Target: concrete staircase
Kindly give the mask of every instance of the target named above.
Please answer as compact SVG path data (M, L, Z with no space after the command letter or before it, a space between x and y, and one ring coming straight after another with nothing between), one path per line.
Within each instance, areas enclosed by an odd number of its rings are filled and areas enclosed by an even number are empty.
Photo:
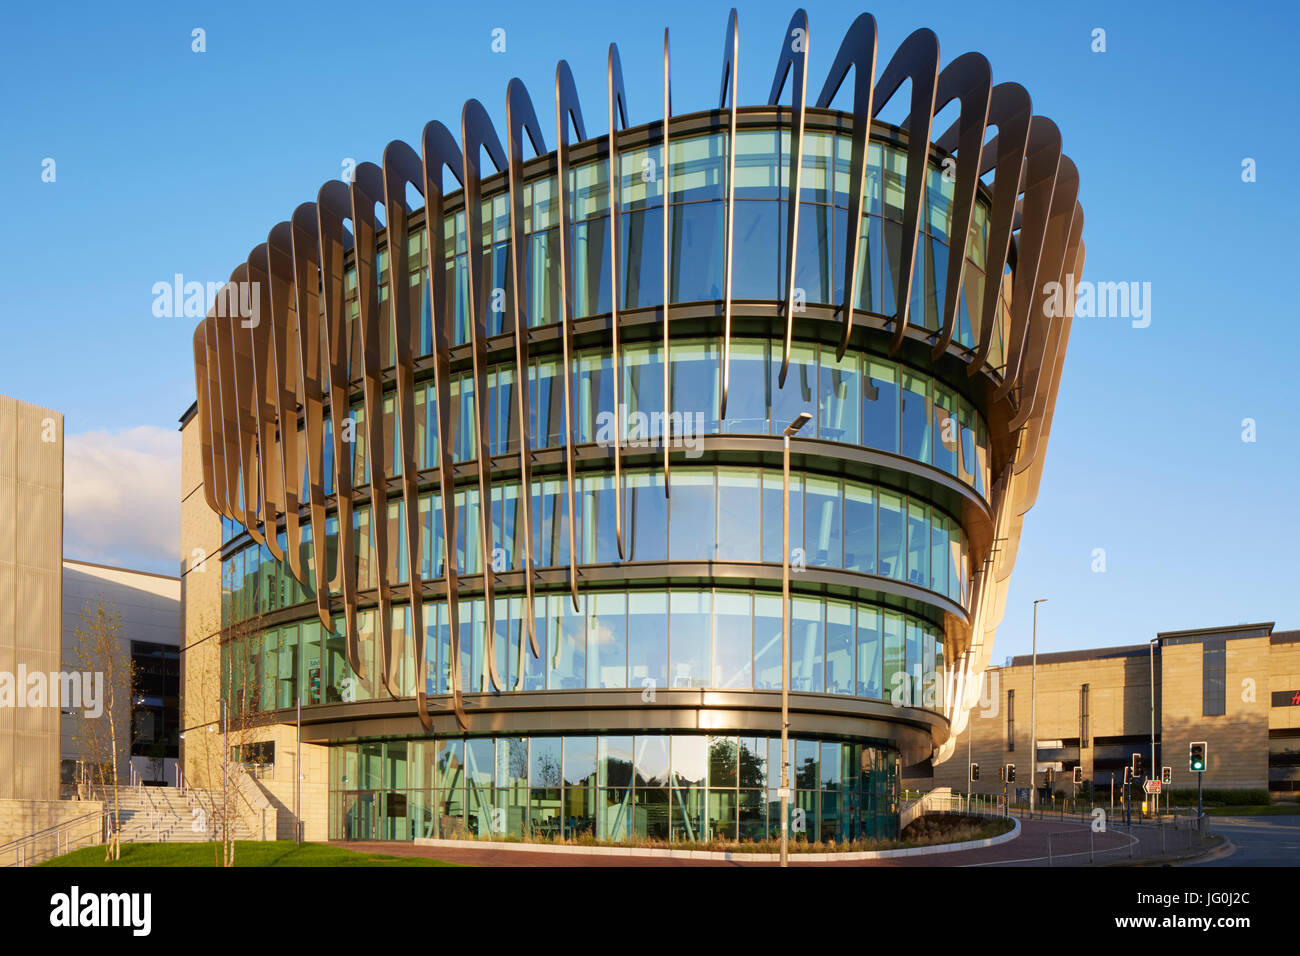
M220 838L224 804L221 792L169 787L126 787L118 791L122 827L121 842L205 842ZM240 812L232 814L231 829L236 840L265 840L260 811L251 807L241 806ZM111 817L113 804L111 792L105 801L105 806ZM274 838L274 821L272 817L269 836Z

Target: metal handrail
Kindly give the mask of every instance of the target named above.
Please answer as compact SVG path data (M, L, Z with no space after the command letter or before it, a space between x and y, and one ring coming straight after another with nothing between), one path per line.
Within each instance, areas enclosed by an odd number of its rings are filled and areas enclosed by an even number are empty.
M13 864L6 863L5 866L27 866L31 855L25 852L38 842L53 837L60 854L68 852L72 847L72 840L59 840L59 837L66 835L67 831L94 818L98 819L100 826L98 834L82 836L77 842L87 844L102 840L105 819L105 811L101 810L87 813L55 825L41 829L16 840L0 845L0 857L14 852L15 859Z

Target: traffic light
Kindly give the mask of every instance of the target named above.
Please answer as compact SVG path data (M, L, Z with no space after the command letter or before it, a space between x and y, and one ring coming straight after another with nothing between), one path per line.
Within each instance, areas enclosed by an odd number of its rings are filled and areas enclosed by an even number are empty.
M1172 784L1172 767L1164 766L1161 771L1161 781L1162 785L1168 785Z
M1142 759L1140 753L1133 753L1131 766L1133 779L1138 778L1141 774Z
M1189 745L1189 771L1199 773L1204 772L1206 768L1207 750L1207 743L1203 741L1191 742Z
M1076 766L1073 770L1073 783L1077 785L1082 785L1084 781L1082 766Z
M974 782L979 780L979 765L976 761L970 764L969 773L969 781Z
M1127 786L1131 783L1132 777L1132 768L1125 766L1123 774L1123 784Z
M1016 778L1016 765L1012 763L1006 765L1006 782L1010 783L1014 783Z

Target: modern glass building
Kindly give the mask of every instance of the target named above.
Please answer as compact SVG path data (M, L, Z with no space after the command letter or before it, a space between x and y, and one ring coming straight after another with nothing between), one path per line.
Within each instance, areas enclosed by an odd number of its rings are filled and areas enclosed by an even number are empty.
M664 33L664 101L646 105L646 122L632 126L616 47L609 47L607 131L588 134L568 64L556 67L557 124L544 135L526 88L512 80L501 131L477 101L466 103L457 136L434 120L414 148L400 140L293 212L240 265L195 334L197 463L207 507L220 516L222 695L231 709L283 725L301 715L303 739L328 749L328 834L334 838L554 836L752 839L779 831L783 573L788 564L791 817L797 838L834 840L895 835L902 769L947 758L989 658L1024 515L1036 496L1073 307L1053 309L1048 285L1083 268L1077 176L1052 121L1034 115L1023 87L993 81L985 58L970 52L941 67L934 33L914 32L875 79L875 20L863 14L846 35L814 100L801 10L782 39L769 103L737 105L738 17L729 18L718 107L672 114L668 33ZM911 89L905 124L874 120L905 79ZM803 414L808 420L790 441L789 493L783 494L783 432Z

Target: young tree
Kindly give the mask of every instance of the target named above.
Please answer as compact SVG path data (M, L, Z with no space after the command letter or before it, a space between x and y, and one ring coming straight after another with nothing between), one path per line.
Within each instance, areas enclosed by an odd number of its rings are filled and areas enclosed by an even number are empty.
M85 674L103 676L102 713L97 719L82 715L78 732L83 751L90 759L95 787L101 795L111 794L112 806L105 860L119 860L121 855L120 769L124 759L129 765L131 708L136 688L137 676L128 641L123 639L121 613L101 596L81 608L78 624L74 627L73 668Z
M214 865L229 867L235 864L235 837L241 814L241 805L247 806L244 788L251 764L257 763L254 731L273 721L261 708L259 653L262 624L259 616L228 624L214 632L206 649L196 645L187 650L186 715L198 714L202 722L186 727L187 754L196 754L202 787L190 790L197 806L196 824L220 839L214 846Z

